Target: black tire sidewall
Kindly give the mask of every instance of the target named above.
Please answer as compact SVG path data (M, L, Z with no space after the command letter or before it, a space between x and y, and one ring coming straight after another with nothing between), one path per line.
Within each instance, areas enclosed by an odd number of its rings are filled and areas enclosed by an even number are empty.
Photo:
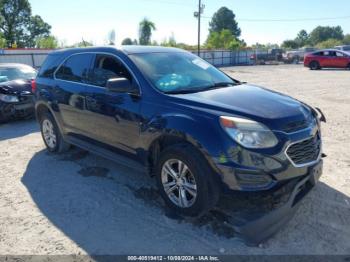
M319 69L319 63L317 61L314 61L310 62L310 68L311 70L315 70Z
M50 113L47 113L43 115L40 120L40 128L42 137L46 147L49 152L58 152L59 150L60 143L61 139L59 131L56 123L54 119ZM43 130L43 124L44 120L48 120L52 123L56 137L56 144L54 148L49 147L44 137Z
M160 194L167 205L170 209L178 214L188 216L198 216L206 212L210 207L209 184L209 180L207 176L213 175L211 171L208 167L208 165L203 159L198 152L190 146L186 145L178 145L170 147L162 152L156 167L156 177L158 189ZM164 189L161 179L161 174L162 168L165 162L170 159L176 159L180 160L186 164L192 173L196 181L197 187L197 196L195 202L192 206L187 208L183 208L179 207L170 200L167 195Z

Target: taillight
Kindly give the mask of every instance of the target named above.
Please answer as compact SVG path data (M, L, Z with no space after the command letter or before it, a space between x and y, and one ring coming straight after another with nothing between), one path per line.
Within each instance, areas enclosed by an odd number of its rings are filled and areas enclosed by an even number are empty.
M37 85L36 87L36 83L35 79L32 79L31 82L31 87L32 93L35 93L36 89Z

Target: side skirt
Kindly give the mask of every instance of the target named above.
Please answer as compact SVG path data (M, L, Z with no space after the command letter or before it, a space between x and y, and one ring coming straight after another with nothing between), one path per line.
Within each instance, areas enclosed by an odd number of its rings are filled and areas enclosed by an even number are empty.
M90 143L71 136L66 136L64 139L66 142L88 151L92 153L113 161L117 163L125 166L139 172L147 173L147 168L138 162L134 160L128 158L115 153L107 149L102 148L94 145Z

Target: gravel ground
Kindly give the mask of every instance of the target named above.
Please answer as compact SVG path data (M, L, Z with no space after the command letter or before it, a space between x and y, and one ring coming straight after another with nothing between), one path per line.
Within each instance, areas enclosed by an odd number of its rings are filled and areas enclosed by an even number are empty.
M20 121L0 125L0 254L16 255L51 254L246 254L350 254L350 89L350 71L336 70L309 71L301 66L287 65L285 66L260 66L223 68L226 72L238 79L270 88L291 95L312 105L322 108L327 117L328 122L323 126L324 150L328 156L325 161L324 173L319 184L303 201L297 213L285 228L260 247L248 247L229 229L218 215L212 214L203 219L184 220L172 219L167 217L154 186L154 181L143 174L135 172L99 157L76 149L62 155L51 155L45 149L35 121Z

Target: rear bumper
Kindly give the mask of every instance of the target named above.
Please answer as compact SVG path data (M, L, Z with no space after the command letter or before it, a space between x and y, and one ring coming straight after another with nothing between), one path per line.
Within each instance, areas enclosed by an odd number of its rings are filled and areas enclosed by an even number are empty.
M254 215L249 214L249 216L242 215L239 223L233 223L235 230L247 244L251 244L256 245L263 242L280 230L295 214L303 198L308 194L318 181L322 173L323 162L322 159L319 163L312 167L307 175L299 179L293 179L277 190L271 192L270 197L271 205L275 206L274 208L267 210L262 210L259 212L254 212ZM264 206L259 203L254 203L262 207Z

